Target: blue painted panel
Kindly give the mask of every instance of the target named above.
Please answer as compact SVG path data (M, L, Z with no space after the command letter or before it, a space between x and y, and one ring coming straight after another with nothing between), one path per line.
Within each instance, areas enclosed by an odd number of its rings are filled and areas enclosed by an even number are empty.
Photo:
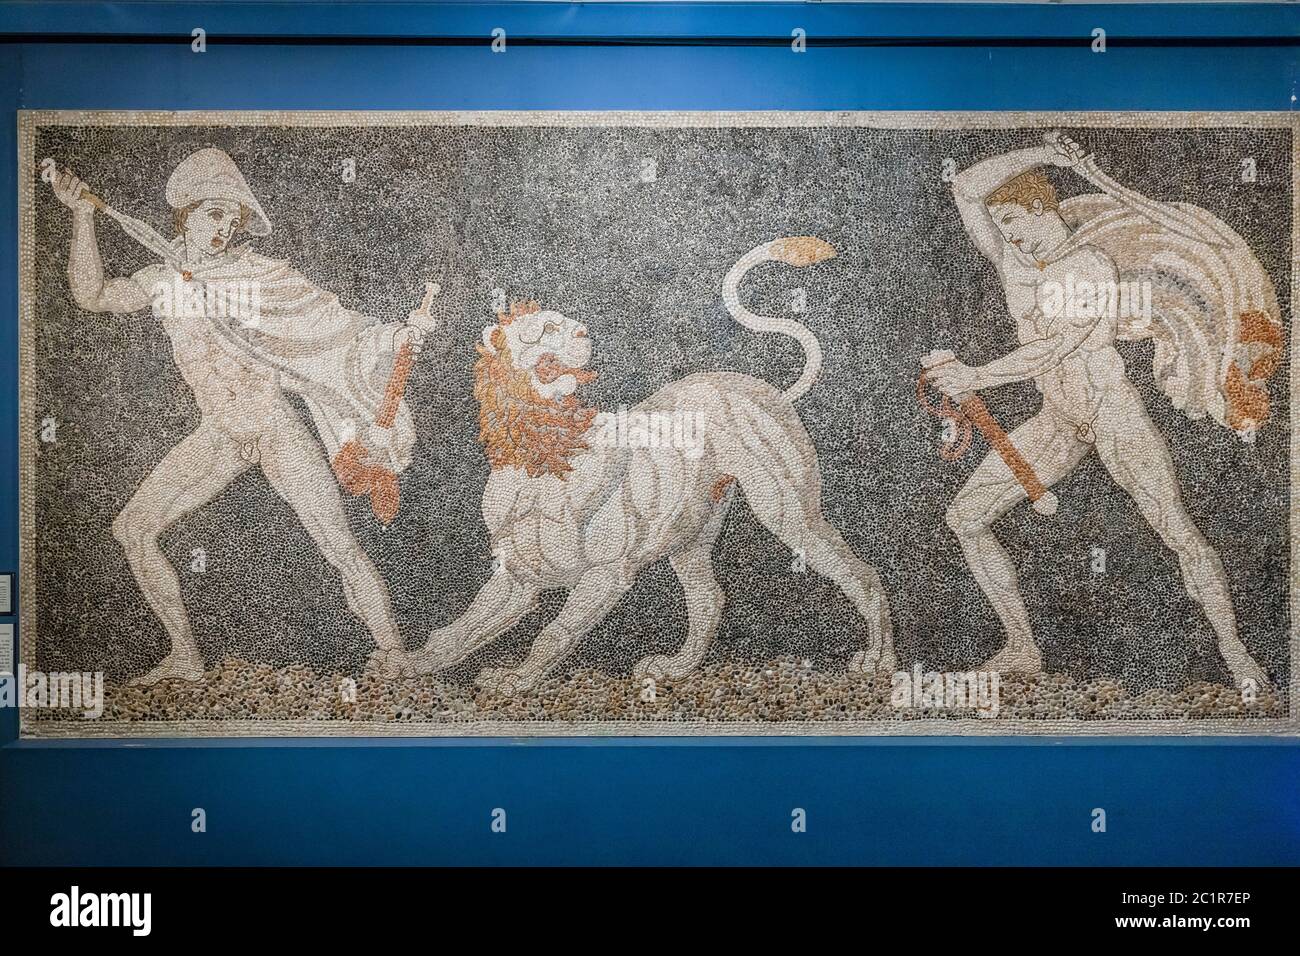
M1300 748L1291 742L811 741L388 741L15 743L15 714L2 711L0 758L0 863L687 863L1276 864L1300 862ZM184 41L169 45L0 44L0 195L16 193L14 112L17 108L640 109L1292 109L1298 74L1295 47L1109 49L1024 47L818 48L796 55L781 47L512 47L502 56L481 47L389 46L222 46L225 33L433 33L483 36L498 24L519 35L787 36L794 16L812 35L1083 36L1101 24L1114 36L1296 36L1295 6L972 7L684 4L665 10L642 4L358 5L16 3L0 7L0 34L52 30L184 34L197 24L210 30L209 52L193 55ZM0 571L17 565L16 220L13 203L0 204L0 431ZM494 806L509 813L508 835L492 836L487 821ZM808 810L809 833L796 837L788 826L794 806ZM1088 824L1093 806L1109 811L1108 834L1093 834ZM190 809L208 811L208 834L190 834Z

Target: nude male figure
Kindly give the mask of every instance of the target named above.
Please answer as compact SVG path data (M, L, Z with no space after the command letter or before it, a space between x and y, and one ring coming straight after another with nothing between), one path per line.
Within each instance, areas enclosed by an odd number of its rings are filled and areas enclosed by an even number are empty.
M312 368L327 369L341 354L370 360L377 376L392 368L392 354L405 343L418 349L424 331L409 325L379 323L348 310L288 265L230 245L239 232L268 235L271 225L232 160L218 149L198 150L178 166L168 183L167 196L176 213L177 236L173 263L148 265L129 277L106 277L95 238L94 207L82 194L85 185L66 168L52 184L58 199L72 210L72 236L68 275L74 301L85 311L123 315L150 309L171 340L175 361L198 406L199 424L148 475L111 525L146 600L171 637L171 650L157 666L133 682L149 684L162 679L202 680L204 664L184 607L180 580L159 545L159 537L183 517L214 499L241 474L256 465L293 511L327 561L339 572L347 607L365 624L381 653L402 649L386 585L350 531L337 480L318 441L284 395L291 388L304 396L331 457L364 416L373 414L373 403L321 380L314 389ZM212 299L201 294L216 287L257 291L256 315L241 296L226 296L231 306L214 315ZM411 439L397 435L394 470L405 467ZM404 410L400 430L409 432L409 413ZM200 293L187 299L174 290Z
M1220 558L1187 514L1167 444L1151 420L1115 346L1117 325L1113 312L1095 290L1117 288L1118 276L1114 262L1093 246L1070 247L1071 230L1059 214L1056 194L1040 166L1074 168L1086 155L1070 138L1050 133L1044 145L986 159L961 172L953 182L954 197L967 234L997 271L1021 346L1003 357L977 368L953 360L936 366L928 375L935 386L952 397L1016 382L1033 381L1044 398L1039 412L1009 435L1046 488L1063 479L1093 450L1120 488L1128 494L1164 544L1176 553L1187 594L1203 608L1234 681L1265 685L1265 675L1240 640L1226 574ZM1041 672L1042 659L1019 588L1015 566L993 532L993 524L1028 495L1001 457L990 453L977 468L947 510L946 521L958 539L970 570L995 610L1007 634L1006 645L983 666L984 670Z

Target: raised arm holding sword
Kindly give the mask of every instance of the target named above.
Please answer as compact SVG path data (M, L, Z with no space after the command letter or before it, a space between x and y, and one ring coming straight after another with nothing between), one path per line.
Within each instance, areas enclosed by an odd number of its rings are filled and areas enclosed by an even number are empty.
M50 159L42 163L41 174L73 216L68 275L74 302L88 312L126 314L150 308L171 340L178 369L193 393L200 417L196 429L163 457L113 522L113 532L146 599L170 635L171 649L162 662L136 681L203 678L203 662L185 611L179 578L159 546L159 537L179 520L216 497L241 473L256 465L296 515L327 561L340 573L346 606L367 626L382 656L403 652L385 583L349 528L339 486L355 494L368 494L377 518L387 524L398 511L397 475L409 464L415 431L402 395L412 363L434 323L426 304L405 323L384 323L348 309L286 263L231 244L239 232L268 236L271 224L234 162L221 150L206 147L181 162L168 180L165 196L175 213L177 237L169 241L147 224L107 207L69 169L58 170ZM95 210L112 217L124 231L160 260L126 277L106 277L95 238ZM313 436L285 395L300 394L320 437Z
M1058 502L1048 489L1094 452L1165 545L1176 553L1188 595L1203 608L1235 683L1267 680L1239 637L1224 564L1188 514L1168 447L1127 375L1116 339L1156 338L1156 381L1190 417L1211 416L1245 436L1267 416L1266 380L1281 341L1276 302L1267 279L1240 237L1197 206L1156 203L1111 181L1072 139L1052 132L1040 146L986 159L961 172L953 183L954 198L967 234L998 273L1020 346L982 367L964 364L948 351L926 355L918 394L931 412L982 432L995 450L978 465L947 511L946 520L958 540L970 570L999 617L1008 639L983 669L1035 673L1043 668L1013 562L993 532L993 523L1026 498L1041 515L1054 514ZM1186 259L1190 275L1172 277L1153 317L1117 315L1115 297L1121 268L1150 274ZM991 417L976 392L1030 380L1043 395L1040 411L1006 435ZM1060 203L1041 165L1073 169L1104 191ZM1198 274L1237 283L1231 309L1195 285ZM1207 367L1208 388L1194 389L1180 369ZM1214 343L1203 355L1176 354L1188 341ZM930 404L924 393L928 383L946 396L942 408ZM1174 333L1179 320L1199 322L1196 335ZM1179 256L1160 254L1177 247Z

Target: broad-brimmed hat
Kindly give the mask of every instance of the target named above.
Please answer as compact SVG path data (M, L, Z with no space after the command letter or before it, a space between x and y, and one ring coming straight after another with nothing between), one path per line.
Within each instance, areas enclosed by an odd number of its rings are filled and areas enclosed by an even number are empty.
M247 229L252 235L261 236L269 235L271 231L269 220L232 159L221 149L209 147L196 151L181 162L171 174L166 187L166 198L170 206L179 210L200 201L217 199L237 202L251 210Z

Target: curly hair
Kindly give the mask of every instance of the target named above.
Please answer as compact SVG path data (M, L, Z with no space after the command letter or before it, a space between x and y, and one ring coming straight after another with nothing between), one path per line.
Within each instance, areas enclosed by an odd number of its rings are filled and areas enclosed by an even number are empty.
M985 202L987 206L1014 203L1032 210L1035 202L1040 201L1044 209L1059 210L1059 203L1055 189L1045 173L1037 169L1020 174L1004 183L986 197Z
M480 404L480 441L493 468L512 467L523 469L529 477L553 475L563 479L572 469L568 459L590 447L583 439L596 414L596 409L584 407L571 395L559 400L545 398L536 391L528 373L515 365L500 326L494 328L491 337L493 348L477 345L479 357L474 368L474 394Z

